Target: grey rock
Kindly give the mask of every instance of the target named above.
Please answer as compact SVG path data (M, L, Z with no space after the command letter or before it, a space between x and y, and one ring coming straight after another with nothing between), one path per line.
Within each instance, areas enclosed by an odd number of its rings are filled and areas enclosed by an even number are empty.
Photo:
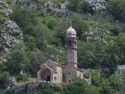
M0 1L0 6L2 6L4 8L8 8L8 4L6 2Z
M94 11L101 11L106 9L106 1L104 0L85 0L88 1Z
M4 9L0 12L2 12L4 16L8 16L13 13L13 10L11 9Z
M16 28L17 30L18 26L15 22L10 20L6 20L4 23L4 24L6 27L6 28L15 30Z
M8 16L13 13L13 10L11 9L9 9L9 7L7 3L5 2L0 1L0 6L1 10L0 8L0 14L2 14L7 17Z
M41 3L32 1L31 0L27 1L24 0L23 4L24 3L22 8L29 8L33 10L46 10L50 12L52 14L53 14L57 16L62 16L62 17L66 15L68 15L68 10L66 6L70 3L69 2L68 0L64 0L64 3L58 4L57 4L47 1L45 3Z
M4 23L5 27L1 32L0 40L2 41L3 46L3 50L7 52L7 51L11 50L11 47L16 44L22 41L23 39L23 35L17 24L13 21L11 20L6 20Z

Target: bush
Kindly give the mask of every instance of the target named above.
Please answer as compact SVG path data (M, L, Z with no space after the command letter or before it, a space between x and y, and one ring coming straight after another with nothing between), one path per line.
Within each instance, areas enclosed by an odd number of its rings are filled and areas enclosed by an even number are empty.
M29 62L29 61L26 55L25 48L23 46L25 45L19 44L17 46L16 44L14 48L13 46L12 52L8 55L7 59L8 59L7 63L6 61L5 64L7 68L6 70L9 71L10 74L12 75L19 74L21 69L21 66L22 64L26 66Z
M16 76L16 81L27 81L28 80L28 76L23 74L24 75L18 74L20 75Z
M77 36L81 39L83 39L83 35L85 31L88 31L89 27L86 21L80 16L76 14L73 14L71 18L72 23L73 27L76 31L77 32Z
M110 30L116 37L117 35L118 37L119 33L123 30L117 26L116 26Z
M125 16L124 18L125 12L125 0L109 0L108 6L108 10L110 14L111 13L113 17L117 20L124 21L125 23Z
M75 78L72 83L67 84L63 85L63 94L99 94L97 89L96 91L93 86L89 86L87 82L84 80L79 78Z
M43 93L41 94L55 94L54 87L52 84L44 83L43 83L38 86L37 87L37 93L39 94Z

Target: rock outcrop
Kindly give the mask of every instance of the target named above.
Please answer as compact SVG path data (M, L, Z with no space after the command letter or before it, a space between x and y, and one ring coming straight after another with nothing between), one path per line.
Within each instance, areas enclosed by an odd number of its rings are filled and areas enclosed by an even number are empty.
M9 5L5 2L0 1L0 9L1 7L0 13L4 15L2 16L8 16L13 13L13 10L11 9L9 9Z
M69 3L68 0L64 0L64 3L56 4L52 2L47 1L42 3L40 2L35 2L31 0L25 0L21 1L23 0L18 0L17 4L21 2L23 2L22 5L23 8L29 8L33 10L37 10L41 11L46 10L50 12L52 14L58 16L64 17L68 15L68 8L66 7Z
M5 51L6 52L10 51L11 47L15 44L18 43L23 40L23 35L21 31L18 26L14 21L10 20L8 16L13 13L13 10L9 8L9 5L5 2L0 1L0 9L1 7L0 13L2 17L3 18L4 18L1 24L3 24L3 27L0 31L0 51Z
M3 45L3 50L7 52L8 51L9 51L14 44L19 43L22 39L23 41L23 35L17 24L13 21L9 20L6 20L4 23L5 27L2 31L1 29L1 37L0 38L2 45L3 43L2 47Z
M88 1L94 11L102 11L106 9L106 1L104 0L85 0Z

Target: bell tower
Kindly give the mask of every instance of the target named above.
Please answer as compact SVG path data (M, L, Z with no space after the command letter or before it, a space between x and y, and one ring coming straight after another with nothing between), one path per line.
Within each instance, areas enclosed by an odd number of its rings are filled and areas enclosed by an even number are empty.
M75 29L71 28L73 27L71 25L66 31L65 45L65 57L66 55L65 60L65 64L71 65L72 66L77 67L77 44L76 33Z

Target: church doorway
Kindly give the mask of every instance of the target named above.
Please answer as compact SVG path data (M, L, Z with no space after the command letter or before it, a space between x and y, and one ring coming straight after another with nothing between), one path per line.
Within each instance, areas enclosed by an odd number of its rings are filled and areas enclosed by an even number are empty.
M49 81L51 81L51 76L49 75L47 75L46 79L47 83Z
M46 68L42 70L41 73L41 79L42 81L51 82L52 81L51 76L52 75L50 70L47 68Z

